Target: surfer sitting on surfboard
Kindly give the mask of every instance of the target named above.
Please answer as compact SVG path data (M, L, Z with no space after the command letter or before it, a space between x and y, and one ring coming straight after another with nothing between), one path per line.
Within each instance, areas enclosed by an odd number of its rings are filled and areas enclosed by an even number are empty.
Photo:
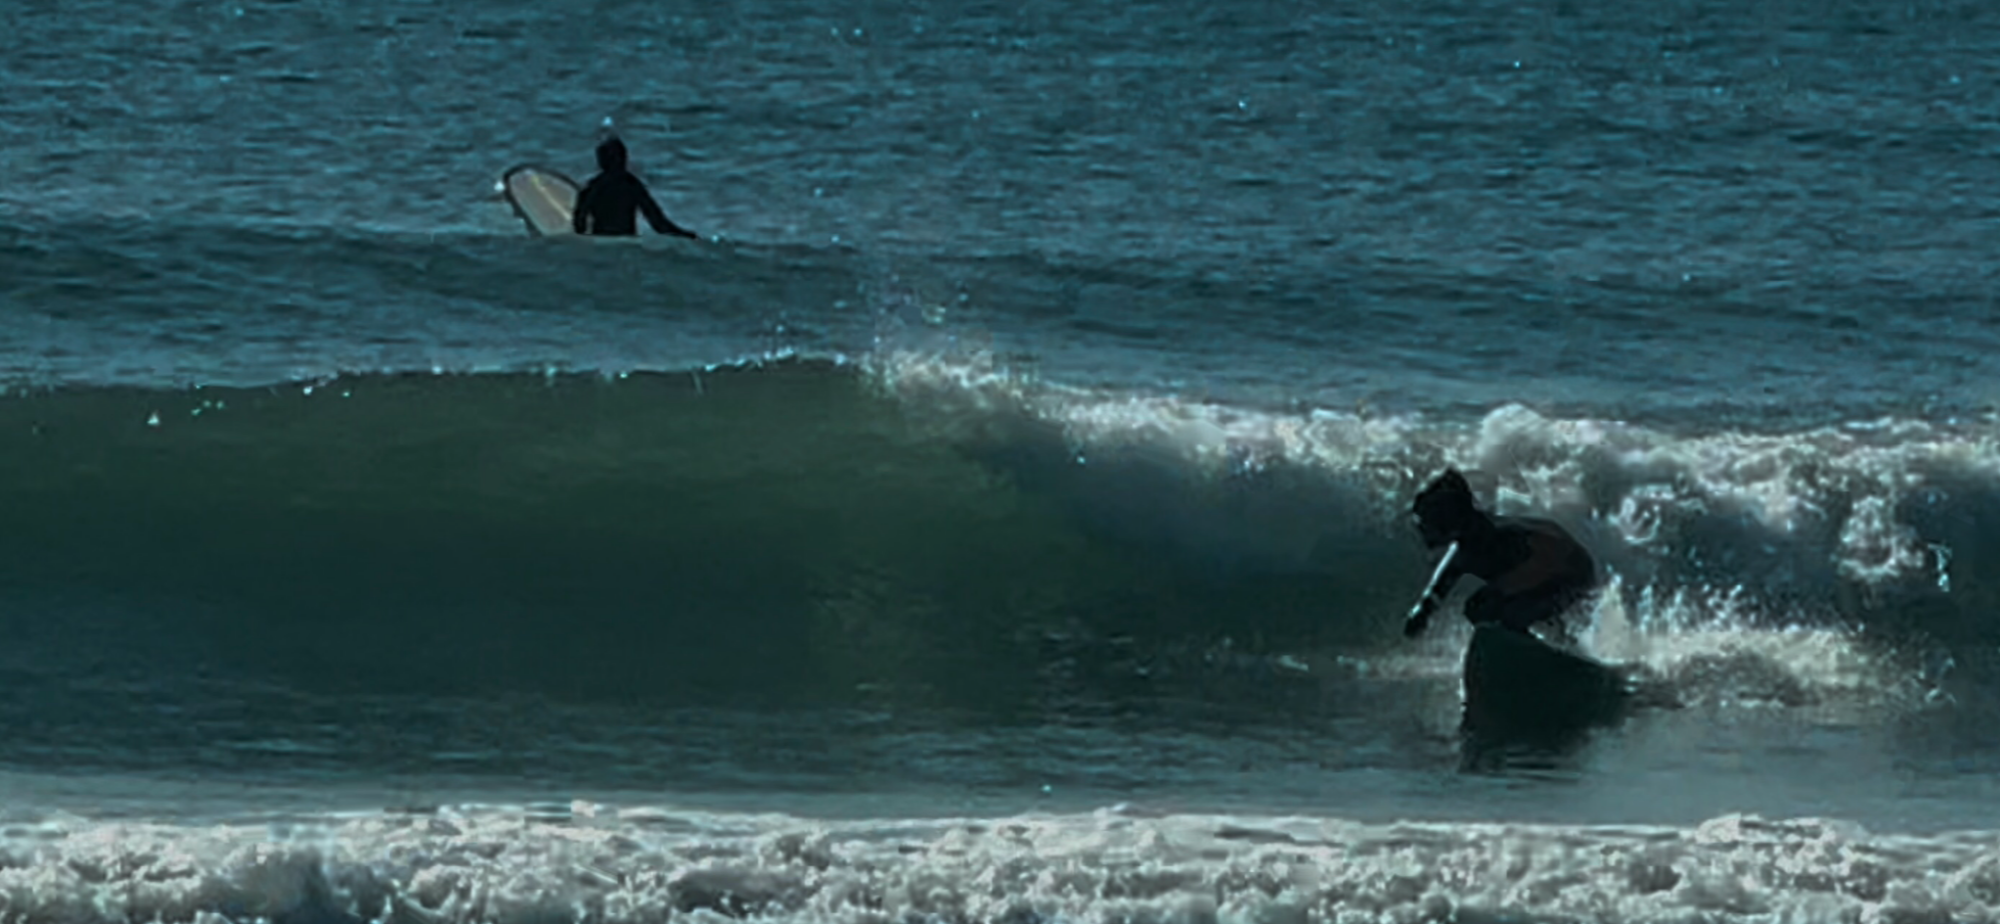
M590 180L577 194L572 217L573 230L578 234L630 236L638 234L635 213L642 213L656 233L692 238L698 236L669 220L641 180L627 169L627 150L620 139L614 136L607 139L595 149L601 172Z
M1457 471L1449 468L1416 496L1411 509L1426 547L1446 549L1424 595L1409 615L1403 634L1412 638L1424 631L1431 614L1459 579L1469 574L1485 583L1463 606L1464 617L1475 624L1494 623L1528 635L1530 626L1547 620L1562 628L1562 614L1594 591L1598 584L1596 564L1588 551L1558 524L1544 519L1492 517L1477 508L1468 481Z

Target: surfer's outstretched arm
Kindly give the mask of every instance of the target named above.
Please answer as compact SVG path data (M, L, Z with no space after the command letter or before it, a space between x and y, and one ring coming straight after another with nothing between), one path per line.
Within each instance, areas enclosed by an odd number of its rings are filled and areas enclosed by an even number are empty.
M1465 572L1460 566L1458 560L1459 544L1453 541L1445 550L1422 596L1409 614L1404 627L1404 636L1412 638L1422 633L1427 625L1431 614Z
M691 238L697 238L696 234L673 223L665 214L644 185L637 186L639 208L656 233Z

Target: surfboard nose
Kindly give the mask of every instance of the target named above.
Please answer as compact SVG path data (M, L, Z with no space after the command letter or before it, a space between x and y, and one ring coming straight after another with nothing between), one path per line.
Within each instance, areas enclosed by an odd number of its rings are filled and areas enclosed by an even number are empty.
M517 214L532 231L542 235L570 233L571 207L577 193L578 186L566 177L551 170L532 165L519 165L503 173L498 183L502 196L512 204Z

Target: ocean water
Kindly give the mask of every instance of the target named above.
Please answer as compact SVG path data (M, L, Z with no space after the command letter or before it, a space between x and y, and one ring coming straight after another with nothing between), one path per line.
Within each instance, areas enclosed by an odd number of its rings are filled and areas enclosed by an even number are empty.
M10 922L1035 922L2000 921L2000 270L2000 8L1976 2L976 2L523 3L519 0L16 0L0 42L0 916ZM1430 570L1405 514L1411 494L1446 464L1465 468L1492 507L1559 519L1598 554L1611 583L1578 627L1583 646L1632 672L1647 700L1623 721L1546 741L1481 740L1459 733L1461 619L1411 643L1397 629ZM493 185L521 161L582 176L608 119L670 215L706 240L597 243L530 237Z

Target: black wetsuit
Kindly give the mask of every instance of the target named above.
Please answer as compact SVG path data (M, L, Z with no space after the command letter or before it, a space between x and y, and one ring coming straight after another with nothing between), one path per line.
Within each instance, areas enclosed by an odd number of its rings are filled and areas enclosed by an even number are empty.
M1438 582L1445 591L1462 575L1476 576L1486 583L1465 602L1462 615L1473 624L1496 623L1515 632L1527 633L1532 624L1546 620L1559 620L1563 613L1590 595L1597 588L1595 565L1590 555L1554 522L1525 518L1495 518L1491 525L1462 535L1458 555Z
M1594 558L1573 536L1553 521L1531 518L1491 517L1476 508L1469 485L1459 473L1450 469L1420 493L1412 509L1426 545L1436 549L1456 544L1452 559L1443 565L1406 623L1405 635L1415 636L1423 631L1433 610L1461 577L1472 576L1486 583L1464 604L1463 615L1474 624L1495 624L1526 635L1533 624L1546 621L1562 626L1561 617L1596 591L1600 583Z
M631 236L637 234L636 213L642 213L656 233L692 238L698 236L669 220L640 179L628 171L626 149L615 136L599 146L596 153L602 172L587 183L579 192L573 207L572 225L575 233L608 236Z
M669 220L642 182L632 173L621 171L600 173L578 192L573 214L573 230L579 234L630 236L637 234L636 213L642 213L656 233L692 238L697 236Z

